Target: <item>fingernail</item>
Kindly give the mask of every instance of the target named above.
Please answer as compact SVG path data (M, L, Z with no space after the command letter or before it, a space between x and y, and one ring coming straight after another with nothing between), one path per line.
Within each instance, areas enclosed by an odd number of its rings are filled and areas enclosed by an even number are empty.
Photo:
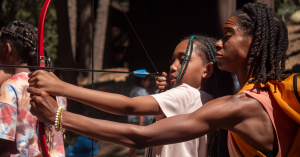
M165 77L161 80L166 81L167 79Z

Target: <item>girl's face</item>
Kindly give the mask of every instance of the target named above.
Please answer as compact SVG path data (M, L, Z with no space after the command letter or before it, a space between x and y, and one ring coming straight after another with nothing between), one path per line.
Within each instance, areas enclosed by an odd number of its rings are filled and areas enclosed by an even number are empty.
M248 54L251 49L252 37L247 35L244 30L239 27L239 21L238 17L234 16L231 16L227 21L224 26L223 34L223 38L218 41L215 45L215 47L218 51L215 55L215 59L220 70L222 70L227 71L232 73L236 73L241 70L243 71L247 70L248 56Z
M195 88L199 88L206 69L206 65L204 65L202 57L196 52L194 51L196 47L194 43L193 51L190 61L182 79L179 85L183 83L185 83ZM185 40L180 43L177 46L174 52L172 59L172 64L170 68L169 78L171 86L173 87L176 80L179 74L184 58L186 50L189 40ZM188 62L185 62L183 69L187 65L186 63ZM188 55L190 55L190 52L188 52Z

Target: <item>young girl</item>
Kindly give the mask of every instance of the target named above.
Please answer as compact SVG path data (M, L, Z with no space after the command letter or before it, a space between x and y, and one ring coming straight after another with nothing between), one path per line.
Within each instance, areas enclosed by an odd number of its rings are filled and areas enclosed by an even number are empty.
M212 46L217 41L211 38L203 36L190 36L178 44L174 52L172 59L172 65L170 66L169 81L172 87L176 87L160 94L130 98L120 95L86 89L62 82L57 77L50 73L43 71L39 71L29 74L30 78L29 82L31 86L39 88L47 92L52 95L61 95L89 105L108 112L125 115L156 115L156 120L158 121L166 117L171 117L176 115L192 113L206 103L216 97L233 94L233 81L230 73L220 71L214 63L214 54L216 51ZM144 129L139 129L140 126L133 125L88 118L68 112L63 112L62 126L71 131L101 140L136 148L141 148L153 145L161 145L149 149L145 152L147 156L161 156L168 157L181 156L192 157L199 156L203 157L206 156L207 142L206 135L186 142L167 145L163 145L161 141L151 140L158 136L147 130L148 125ZM33 96L32 109L33 114L39 116L40 120L53 125L56 118L57 107L56 102L45 93L38 89L29 87L28 91L38 96ZM35 112L36 110L35 103L39 103L39 113ZM46 104L51 104L53 108L44 108ZM37 95L44 95L44 100ZM42 116L43 114L48 116Z
M37 118L30 113L30 94L26 92L28 85L28 77L29 69L25 68L13 68L3 67L4 72L13 76L2 84L0 91L0 156L12 156L25 157L42 156L39 147L39 142L37 128ZM0 64L10 65L37 66L37 52L36 48L37 44L37 28L27 23L20 21L13 21L8 26L1 29L0 44ZM54 135L52 135L50 131L49 136L53 136L53 141L47 141L50 147L48 147L51 156L60 157L64 157L64 148L62 134L53 130ZM46 64L48 67L51 64L48 52L44 49ZM58 101L58 105L64 107L66 104L66 99L59 97Z

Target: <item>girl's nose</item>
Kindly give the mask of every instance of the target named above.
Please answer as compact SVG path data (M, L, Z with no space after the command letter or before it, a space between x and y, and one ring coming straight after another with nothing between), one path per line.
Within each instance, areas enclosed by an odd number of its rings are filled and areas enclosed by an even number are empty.
M170 67L170 73L176 72L178 69L175 65L174 63L176 62L174 62Z

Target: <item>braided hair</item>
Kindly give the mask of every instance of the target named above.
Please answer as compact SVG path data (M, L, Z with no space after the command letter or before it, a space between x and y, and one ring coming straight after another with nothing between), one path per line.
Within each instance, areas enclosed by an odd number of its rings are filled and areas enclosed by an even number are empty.
M214 56L217 51L213 46L217 41L216 39L202 35L193 35L191 36L186 37L182 40L190 40L190 41L187 48L187 52L188 52L190 48L190 55L186 56L186 63L184 60L183 64L186 64L184 68L182 70L181 74L179 74L177 84L180 82L188 66L191 56L192 53L196 53L200 55L203 59L203 63L206 64L210 62L215 63ZM234 94L234 90L233 79L231 73L225 71L221 71L218 67L217 64L213 64L214 66L214 70L212 75L204 86L206 86L210 88L205 88L205 92L212 95L215 98Z
M205 92L211 94L215 98L216 98L228 95L232 95L236 93L234 86L234 82L231 73L225 71L221 71L218 67L214 58L215 54L217 51L213 46L217 41L216 39L212 38L202 35L194 35L183 38L183 40L189 40L185 54L184 60L181 67L177 80L175 83L179 84L189 64L194 47L195 46L194 52L199 54L203 60L203 64L207 64L212 61L214 69L212 75L209 79L204 86L209 87L204 89ZM227 131L222 129L214 131L210 134L208 145L208 156L213 157L229 157L229 154L227 146ZM189 50L190 54L188 55Z
M12 43L15 49L18 54L18 59L20 63L27 63L29 67L30 66L37 66L38 62L37 43L37 37L38 29L32 25L22 21L17 20L12 22L6 27L1 28L1 32L0 41L3 43ZM48 52L44 49L46 67L49 67L51 63L50 56Z
M248 3L243 6L243 8L235 12L232 16L238 17L239 21L239 27L245 31L246 36L250 37L251 35L253 38L252 47L248 55L248 69L255 68L251 77L254 79L247 81L250 83L259 83L257 82L265 83L270 80L276 80L281 81L285 79L288 75L284 75L286 57L285 56L289 44L288 40L287 29L285 24L272 10L272 9L261 3Z

